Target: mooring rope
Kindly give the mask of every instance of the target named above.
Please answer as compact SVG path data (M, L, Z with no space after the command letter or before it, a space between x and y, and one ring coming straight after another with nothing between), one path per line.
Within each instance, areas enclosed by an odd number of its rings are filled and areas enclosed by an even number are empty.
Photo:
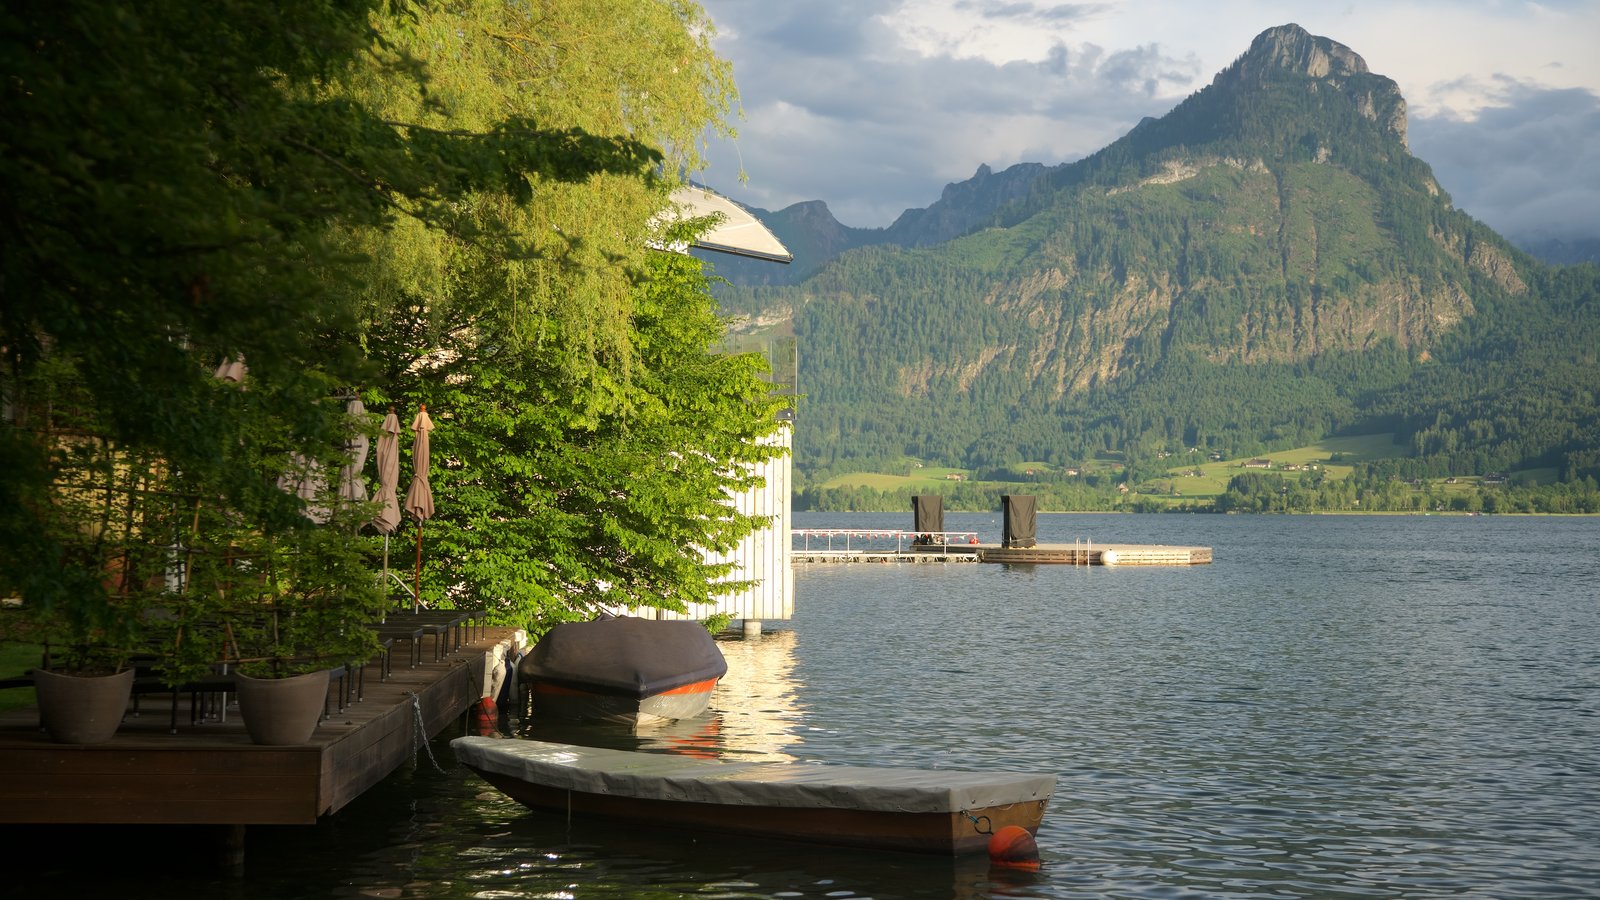
M960 814L968 819L973 825L978 834L993 835L992 820L987 815L974 817L967 810L961 810Z
M441 774L447 774L439 765L431 749L425 725L419 696L414 692L408 692L411 696L415 722L416 726L412 733L412 754L415 763L420 734L420 745L426 751L433 768Z

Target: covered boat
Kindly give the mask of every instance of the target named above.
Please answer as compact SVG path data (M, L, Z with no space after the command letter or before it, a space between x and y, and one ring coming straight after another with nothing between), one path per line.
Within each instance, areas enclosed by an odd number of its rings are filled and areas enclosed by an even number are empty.
M1055 775L698 759L674 754L648 753L523 740L465 737L451 742L458 760L502 792L530 808L550 810L570 816L596 816L673 827L683 827L859 847L901 850L951 856L986 851L991 834L1011 824L1036 833L1055 787Z
M727 669L726 661L706 627L694 621L664 621L627 617L608 617L588 622L558 624L545 634L518 664L518 677L531 691L535 716L574 720L594 720L646 725L698 715L706 709L712 691Z

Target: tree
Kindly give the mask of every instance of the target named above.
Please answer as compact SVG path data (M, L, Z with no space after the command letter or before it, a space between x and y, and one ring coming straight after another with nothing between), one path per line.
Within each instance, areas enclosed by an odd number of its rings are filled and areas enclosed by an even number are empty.
M107 447L105 472L142 459L172 480L160 486L178 502L226 507L236 524L264 535L308 527L299 500L275 487L294 456L334 464L348 427L336 398L358 387L377 397L424 397L445 390L447 371L411 365L434 352L475 366L519 349L532 353L508 371L546 376L515 400L571 403L553 416L578 433L632 407L633 308L652 211L660 209L669 182L659 169L696 161L689 136L732 94L725 67L709 54L698 8L688 4L544 4L527 34L556 35L532 69L554 74L543 96L566 95L578 107L605 91L613 117L588 120L524 100L534 95L496 66L527 56L536 43L505 28L519 14L497 3L442 7L313 0L50 4L23 0L0 12L6 128L0 138L0 391L5 402L0 451L8 473L0 490L0 583L45 609L104 579L104 559L71 552L82 522L62 520L63 428L68 422ZM602 33L612 57L641 63L662 48L704 71L682 79L702 105L678 109L673 92L616 88L580 45ZM459 70L414 51L451 24L496 51ZM211 377L219 362L242 357L249 365L248 389L234 390ZM563 64L550 48L577 54Z

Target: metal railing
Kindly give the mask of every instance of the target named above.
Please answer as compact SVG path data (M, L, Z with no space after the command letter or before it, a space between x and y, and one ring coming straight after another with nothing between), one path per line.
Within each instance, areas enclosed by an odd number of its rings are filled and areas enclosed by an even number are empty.
M894 541L893 552L901 553L920 546L945 548L953 544L961 545L977 543L977 533L972 531L917 532L894 529L841 529L808 528L804 529L791 529L792 542L800 542L792 547L795 552L820 553L889 552L888 541Z

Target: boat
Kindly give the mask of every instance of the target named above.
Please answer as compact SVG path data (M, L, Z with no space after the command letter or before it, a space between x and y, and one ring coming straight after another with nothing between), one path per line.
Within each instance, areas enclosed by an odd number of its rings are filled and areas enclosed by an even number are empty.
M570 816L592 816L638 823L857 847L956 856L987 851L990 835L1011 824L1036 833L1055 787L1055 775L749 761L731 761L504 738L462 737L450 743L458 760L504 794L528 807Z
M716 685L727 670L726 661L706 627L694 621L668 621L606 616L592 621L559 624L550 629L518 663L518 677L531 692L534 716L568 720L613 722L640 727L703 714Z

